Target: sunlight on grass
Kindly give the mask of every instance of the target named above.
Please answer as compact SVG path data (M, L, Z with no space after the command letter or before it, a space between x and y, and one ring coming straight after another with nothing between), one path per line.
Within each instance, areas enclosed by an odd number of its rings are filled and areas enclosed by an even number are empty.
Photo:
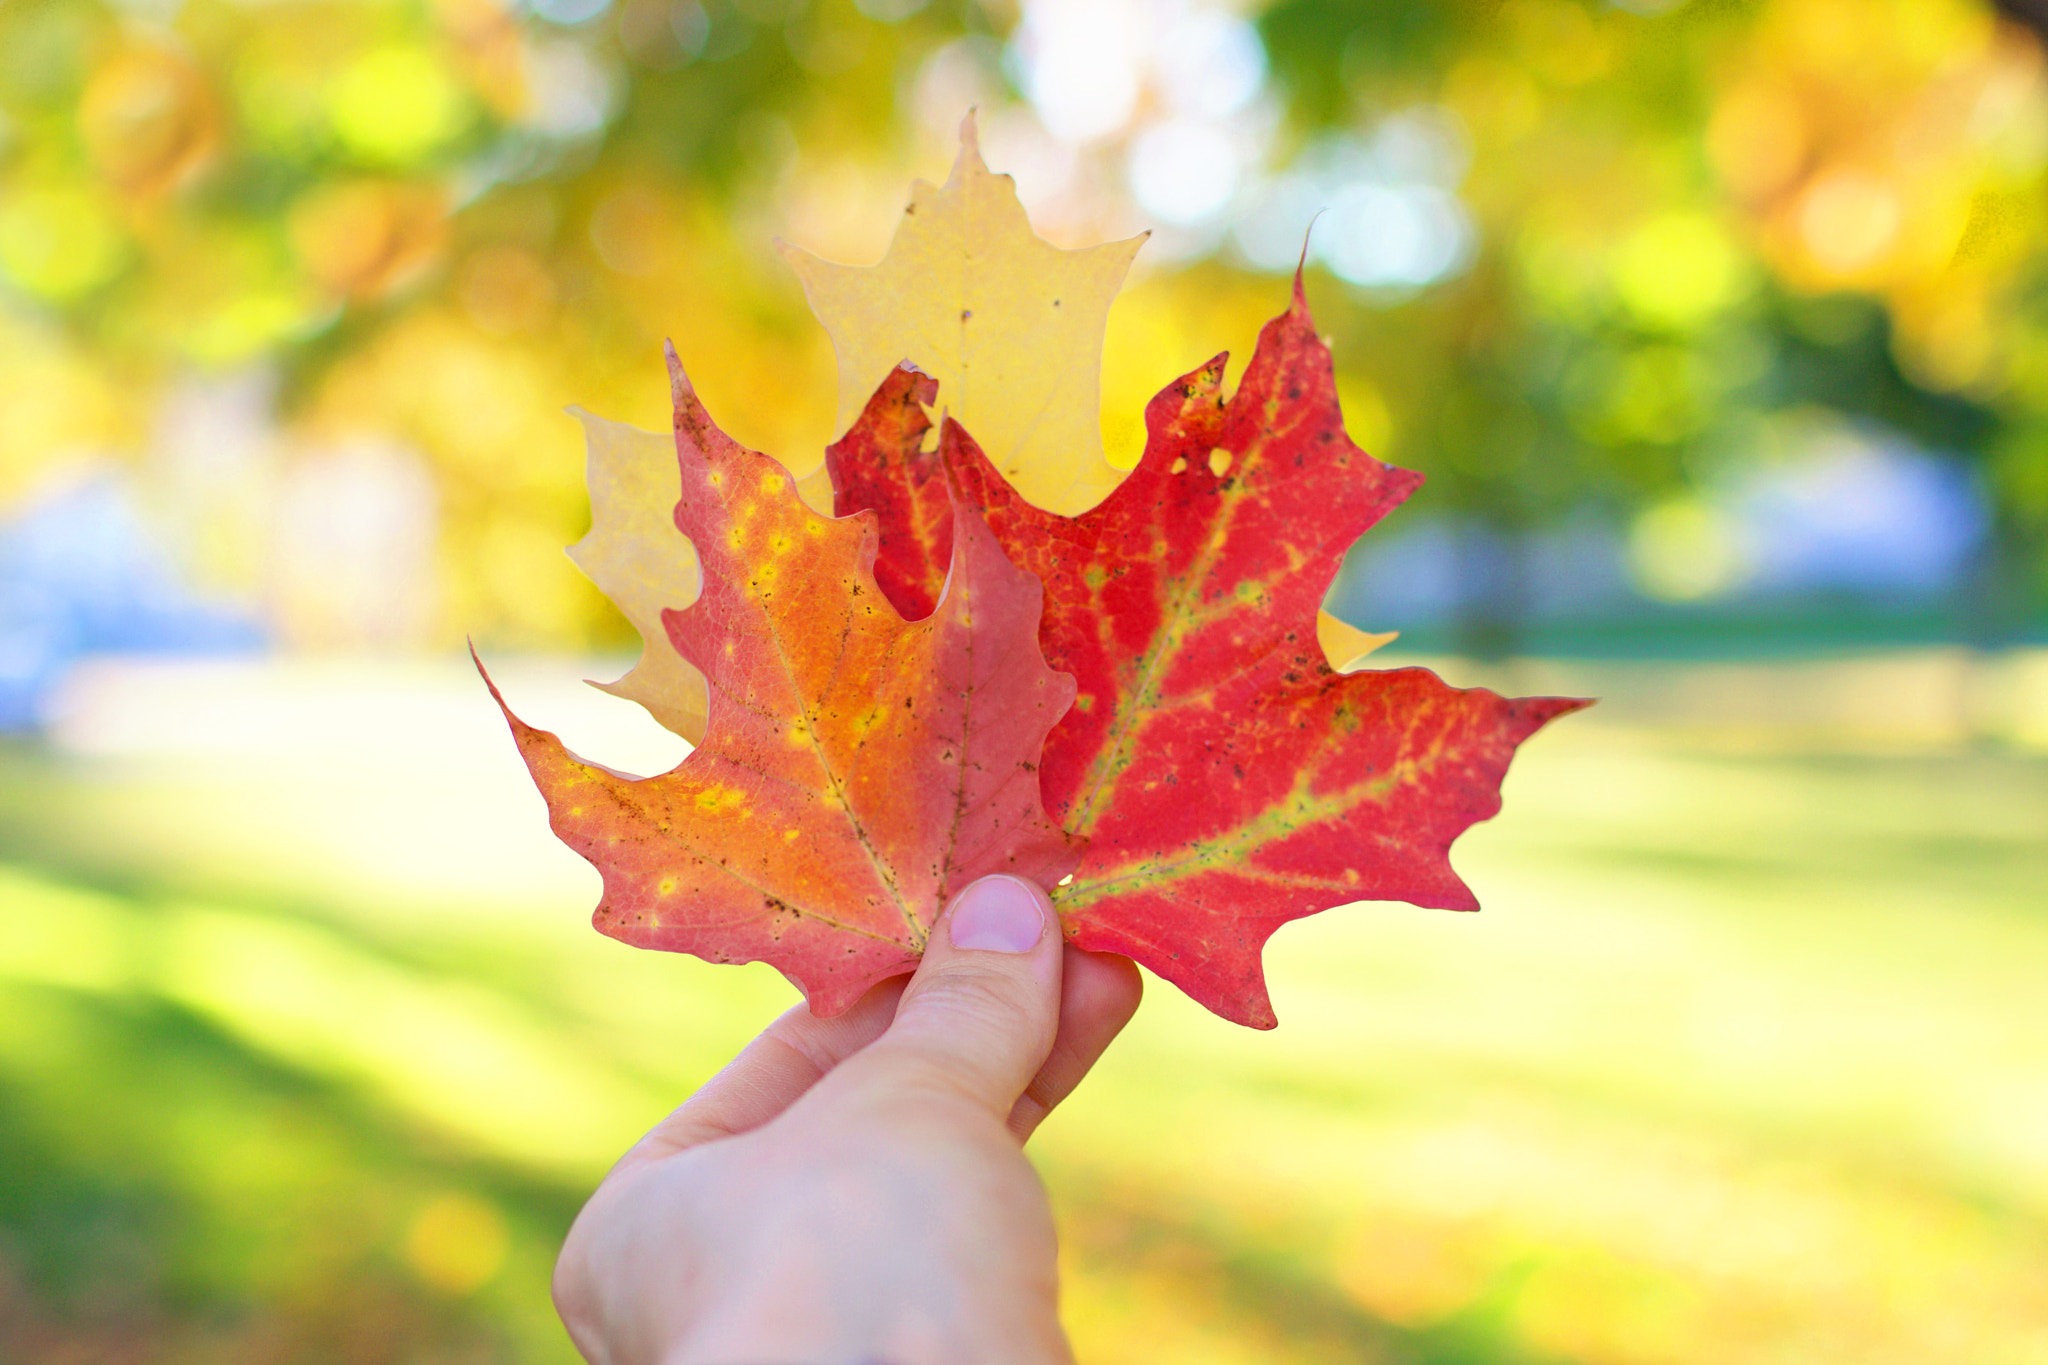
M2048 760L2020 751L1768 743L1769 734L1648 723L1627 693L1533 743L1509 778L1506 816L1468 835L1455 860L1487 907L1476 917L1362 904L1285 928L1268 954L1280 1029L1263 1035L1225 1025L1155 982L1140 1019L1035 1145L1061 1214L1073 1332L1087 1362L1887 1362L2048 1360L2048 998L2037 986L2047 952ZM142 1330L208 1357L284 1331L338 1361L392 1360L439 1342L465 1359L571 1360L544 1294L548 1263L569 1216L608 1162L793 997L774 974L625 949L588 929L594 879L548 838L494 715L477 725L465 679L375 684L340 736L300 732L289 701L253 711L277 741L210 764L107 742L61 755L0 752L0 1121L6 1284L45 1340L104 1357ZM233 698L215 698L214 742L233 740ZM532 673L540 710L576 692Z
M255 1048L299 1069L344 1080L441 1130L473 1152L573 1178L603 1169L617 1154L617 1133L648 1125L664 1111L660 1099L574 1047L502 995L388 966L322 930L226 912L181 908L161 924L160 992Z
M2048 932L2028 889L2041 884L2048 797L2039 763L1730 757L1596 724L1546 737L1517 763L1503 822L1474 832L1457 860L1488 906L1477 918L1362 905L1286 928L1268 955L1282 1026L1270 1039L1229 1031L1162 991L1043 1144L1055 1172L1092 1192L1068 1211L1085 1228L1110 1225L1102 1255L1073 1251L1081 1329L1103 1360L1149 1360L1145 1330L1094 1283L1135 1273L1147 1238L1183 1257L1188 1240L1215 1239L1213 1275L1262 1254L1273 1284L1248 1305L1195 1288L1182 1307L1258 1360L1262 1301L1320 1286L1340 1340L1328 1358L1515 1359L1518 1352L1588 1361L2043 1359L2048 1313L2034 1290L2048 1261L2048 1145L2038 1127L2048 1093L2048 1004L2037 988ZM1945 862L1955 841L1981 841L1979 867L1952 877Z

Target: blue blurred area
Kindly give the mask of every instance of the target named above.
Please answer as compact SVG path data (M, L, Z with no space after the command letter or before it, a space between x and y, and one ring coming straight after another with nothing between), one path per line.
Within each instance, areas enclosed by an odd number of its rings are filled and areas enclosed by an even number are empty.
M1649 507L1627 528L1596 510L1517 536L1482 518L1396 516L1359 542L1332 597L1333 611L1374 628L1400 626L1414 644L1455 643L1460 627L1495 614L1514 620L1524 647L1572 652L1588 631L1636 632L1628 652L1659 653L1658 623L1741 654L1773 620L1821 618L1879 644L1953 632L1952 607L1968 593L1991 527L1991 507L1973 468L1871 424L1822 424L1788 452L1730 472L1703 492Z
M263 630L249 613L196 592L149 525L131 482L117 469L100 469L50 487L0 524L0 731L31 728L46 720L52 694L73 661L90 653L218 653L256 650L266 642Z
M1833 440L1796 465L1757 472L1738 482L1729 501L1743 531L1749 570L1746 592L1758 598L1778 593L1833 589L1880 600L1936 597L1958 589L1989 529L1989 507L1969 469L1926 452L1894 436Z

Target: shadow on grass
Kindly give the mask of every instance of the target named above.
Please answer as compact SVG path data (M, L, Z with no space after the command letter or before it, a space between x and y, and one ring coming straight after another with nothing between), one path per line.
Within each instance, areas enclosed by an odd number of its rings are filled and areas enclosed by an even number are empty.
M7 1026L0 1044L0 1356L10 1360L185 1360L276 1362L439 1360L567 1361L575 1358L546 1313L546 1267L583 1194L500 1168L397 1125L348 1088L277 1065L176 1006L144 997L88 995L32 984L0 989ZM471 1211L483 1245L453 1254L422 1239L422 1214L453 1199Z

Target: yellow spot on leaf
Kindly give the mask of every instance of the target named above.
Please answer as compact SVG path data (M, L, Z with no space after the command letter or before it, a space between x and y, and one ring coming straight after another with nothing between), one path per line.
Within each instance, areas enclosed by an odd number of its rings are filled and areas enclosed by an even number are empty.
M743 811L749 800L742 790L721 784L712 784L701 791L694 797L694 804L698 810L707 814L713 814L729 810Z
M1208 465L1212 475L1220 478L1228 472L1233 460L1233 456L1231 452L1221 447L1216 447L1210 453L1208 459Z

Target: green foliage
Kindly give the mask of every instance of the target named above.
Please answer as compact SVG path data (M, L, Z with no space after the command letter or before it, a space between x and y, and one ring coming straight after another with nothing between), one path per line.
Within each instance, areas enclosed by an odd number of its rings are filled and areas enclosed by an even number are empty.
M985 118L1020 112L997 55L1019 16L1005 4L820 0L646 0L512 7L499 0L314 0L285 7L198 0L132 12L98 0L26 0L0 9L0 501L82 448L140 453L160 399L191 374L278 375L278 416L294 449L373 430L425 455L439 491L442 586L432 632L561 645L625 639L599 598L563 573L555 550L581 529L573 428L552 415L567 402L659 424L658 342L674 334L707 393L756 447L815 452L833 435L828 353L768 241L778 233L831 249L840 222L872 222L873 251L910 175L940 169L954 112L923 109L935 52L971 38ZM1757 424L1808 406L1888 424L1986 471L2019 626L2041 607L2039 542L2024 535L2032 430L2048 411L2046 89L2038 41L1978 0L1440 4L1278 0L1257 16L1283 118L1276 159L1417 108L1446 110L1470 145L1459 196L1474 218L1476 255L1455 278L1408 294L1312 281L1368 445L1431 474L1431 504L1517 534L1587 512L1622 523L1710 487L1752 455ZM1104 420L1113 432L1225 322L1247 336L1275 299L1226 249L1143 279L1114 322L1143 343L1109 362ZM1076 154L1097 182L1120 184L1126 132ZM1129 221L1098 213L1077 235Z
M1827 0L1759 4L1608 7L1569 0L1515 0L1500 6L1378 5L1282 0L1260 20L1299 137L1368 125L1385 112L1432 100L1454 109L1474 142L1464 193L1480 219L1481 258L1465 277L1409 301L1336 315L1340 353L1384 390L1399 435L1393 453L1431 475L1430 496L1515 536L1589 507L1623 519L1755 461L1759 423L1809 407L1885 424L1954 459L1993 465L1989 486L2007 509L2035 461L2009 434L2032 426L2035 340L2048 319L2032 285L2040 197L2021 207L2006 186L2043 183L2040 153L1993 151L2002 134L1956 129L1935 106L1941 91L1984 90L2039 63L2034 38L1969 4L1849 12ZM2030 564L2038 550L2002 524L1992 561ZM2034 603L2009 616L2007 633L2040 608L2030 569L2007 588ZM1872 125L1921 142L1913 155L1872 146ZM1495 623L1478 621L1471 644L1508 648ZM1831 55L1815 36L1837 18L1861 31L1841 30ZM1858 82L1827 66L1853 55L1869 74Z

